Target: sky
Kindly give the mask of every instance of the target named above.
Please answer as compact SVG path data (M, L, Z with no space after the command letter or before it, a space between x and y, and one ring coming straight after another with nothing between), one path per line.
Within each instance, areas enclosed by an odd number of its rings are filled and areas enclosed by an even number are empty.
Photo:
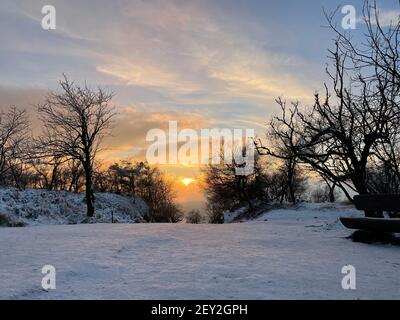
M86 0L0 0L0 107L7 108L10 104L26 108L31 112L34 128L40 127L35 117L35 104L39 103L49 90L56 90L63 73L81 85L85 80L91 86L102 86L116 93L113 101L119 112L113 134L105 139L106 151L99 155L108 162L126 158L143 160L148 144L145 140L147 131L154 128L166 129L170 120L178 121L179 128L253 128L261 135L270 116L279 110L274 99L281 96L288 100L298 100L305 104L312 102L314 92L322 89L323 82L327 80L325 73L328 49L332 47L334 34L326 26L323 10L331 11L345 4L355 5L359 16L363 1L351 0L344 3L334 0L280 1L262 0ZM181 184L178 190L180 201L200 201L202 197L198 183L199 165L166 165L161 168L178 180L189 178L196 180L187 186ZM42 30L42 6L52 4L56 10L56 30ZM386 19L394 16L397 1L385 0L377 3Z

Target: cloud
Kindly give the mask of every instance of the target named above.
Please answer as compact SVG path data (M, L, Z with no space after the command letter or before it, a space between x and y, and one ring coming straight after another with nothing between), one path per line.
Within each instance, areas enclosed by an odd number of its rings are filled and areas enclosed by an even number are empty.
M173 92L178 93L192 93L200 88L194 84L187 83L183 84L179 83L175 74L165 71L163 71L161 67L156 67L152 65L144 65L142 63L134 65L129 62L122 64L120 62L117 64L109 64L102 66L97 66L96 70L104 74L117 78L127 85L131 86L131 85L135 86L155 88L159 88L163 90L168 90L169 93Z
M258 42L249 37L246 22L229 20L213 14L211 5L201 5L192 2L178 5L176 1L162 2L158 1L148 2L136 1L126 5L119 24L106 32L104 38L109 42L109 51L97 66L97 71L117 79L130 86L147 87L156 90L165 97L170 97L177 103L188 103L188 94L198 94L190 97L192 103L204 94L209 100L223 103L245 101L258 104L273 100L276 96L286 92L295 98L301 98L312 95L313 89L303 80L297 77L294 71L307 65L298 57L284 53L272 53L264 48L265 39L260 38ZM236 32L238 23L243 25L243 32Z
M47 90L38 88L32 88L10 87L0 86L0 110L5 110L12 106L18 107L20 109L25 109L28 113L33 132L34 134L38 134L41 130L41 126L37 116L37 104L40 103L48 92Z
M381 27L384 27L395 26L399 23L400 15L400 10L398 9L388 9L378 8L377 11L377 16L376 18L375 13L373 9L371 9L371 17L370 19L372 24L375 25L377 24L377 18ZM368 20L368 17L360 16L357 20L361 23L365 23L366 20Z
M400 14L400 10L380 10L379 15L378 13L378 18L381 25L382 26L388 26L395 25L399 22ZM375 23L377 22L375 21L374 21Z
M274 104L274 99L283 93L289 98L300 99L311 96L315 89L312 85L312 81L301 77L297 70L309 67L298 55L282 52L273 52L266 49L265 44L274 37L270 30L265 30L251 21L240 19L240 14L232 15L232 11L221 10L218 3L207 1L148 1L134 0L111 3L105 0L91 1L70 5L64 1L56 0L52 3L57 9L57 32L46 32L40 29L40 6L46 2L18 1L18 6L10 4L8 11L18 16L17 35L11 28L7 32L8 50L16 50L17 55L4 57L17 71L21 81L44 79L53 82L63 71L73 77L104 85L146 90L158 98L158 102L176 110L178 105L213 105L217 108L223 104L245 103L251 107ZM139 94L134 102L142 102ZM34 43L28 38L34 33ZM21 24L22 17L26 17L27 21ZM30 51L35 57L27 56Z
M132 158L138 160L145 160L145 155L147 148L150 144L145 140L147 132L152 129L161 129L168 133L168 127L169 121L178 121L178 130L187 128L196 129L212 127L212 120L208 119L201 115L191 112L185 112L179 113L172 111L168 112L150 111L157 108L156 106L142 105L135 105L137 106L123 107L118 108L120 111L115 122L115 127L111 136L106 137L104 144L105 150L98 156L109 162L125 158Z

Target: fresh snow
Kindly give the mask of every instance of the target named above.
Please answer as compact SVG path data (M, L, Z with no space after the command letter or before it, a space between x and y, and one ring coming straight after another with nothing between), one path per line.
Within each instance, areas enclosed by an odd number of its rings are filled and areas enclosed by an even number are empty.
M400 299L400 248L392 245L355 243L346 238L352 232L343 228L337 218L341 215L362 215L355 210L343 205L320 205L304 204L294 209L286 208L270 211L251 222L216 225L164 224L90 224L28 227L24 228L0 228L0 262L1 268L0 299L327 299ZM42 266L52 264L57 270L57 289L46 291L41 288ZM342 290L342 266L349 264L356 268L356 290Z
M33 190L20 190L13 188L0 188L0 213L15 223L22 222L28 225L71 224L76 224L87 221L86 216L86 206L83 193L71 193L63 191L52 191L35 189ZM147 212L148 208L141 198L137 198L127 197L110 193L95 193L96 200L95 203L96 214L89 222L97 222L106 223L117 222L124 223L143 222L143 215Z

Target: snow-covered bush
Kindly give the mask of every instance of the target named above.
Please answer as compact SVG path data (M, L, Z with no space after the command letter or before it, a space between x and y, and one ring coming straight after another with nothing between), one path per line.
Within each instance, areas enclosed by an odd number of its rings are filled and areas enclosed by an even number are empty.
M119 223L117 222L126 223L145 222L144 216L146 215L149 209L143 200L137 197L130 197L108 193L95 193L96 198L95 205L96 213L94 217L87 220L84 194L80 193L71 193L63 191L31 190L26 190L20 191L13 188L0 188L0 210L5 216L13 221L22 222L32 225L45 224L59 224L98 223Z
M17 221L16 221L11 217L7 215L0 213L0 227L22 227L26 224L25 223Z

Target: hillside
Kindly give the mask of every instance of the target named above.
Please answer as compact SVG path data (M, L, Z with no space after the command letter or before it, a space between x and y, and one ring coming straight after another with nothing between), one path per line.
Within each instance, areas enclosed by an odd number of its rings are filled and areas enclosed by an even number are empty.
M61 191L33 190L18 190L14 188L0 188L0 226L41 225L76 224L85 222L94 223L111 223L112 219L116 223L127 223L144 222L143 217L148 209L147 205L139 198L127 197L115 194L107 193L95 193L96 199L95 205L96 213L94 217L88 220L86 216L86 205L84 201L84 194Z

